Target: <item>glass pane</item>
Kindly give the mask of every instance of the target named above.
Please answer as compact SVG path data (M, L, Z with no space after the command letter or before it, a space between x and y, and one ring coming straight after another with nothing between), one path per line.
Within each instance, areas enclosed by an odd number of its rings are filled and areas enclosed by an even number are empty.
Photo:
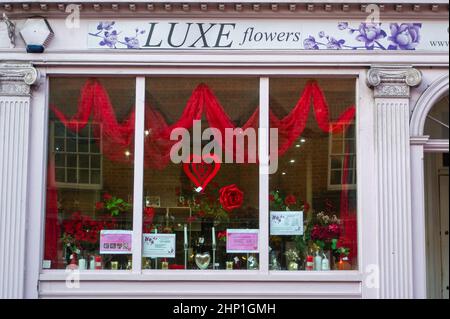
M79 167L82 168L89 168L89 155L79 155Z
M356 189L347 185L347 181L353 180L355 172L352 168L354 157L344 153L354 150L355 140L347 138L354 135L354 117L346 121L337 121L343 113L354 114L355 96L355 79L328 79L270 78L270 91L271 125L278 130L278 170L270 176L270 220L269 262L271 270L334 270L357 269L356 202ZM326 107L329 112L324 112L320 106ZM303 140L301 147L297 146L299 140ZM315 116L312 109L318 108ZM334 152L342 156L331 156Z
M55 156L55 166L58 167L65 167L66 165L65 159L66 155L62 154L60 154L56 153Z
M54 143L54 151L59 152L64 152L65 150L65 139L61 138L55 138Z
M344 140L338 139L333 139L332 142L332 153L335 154L343 154L344 152Z
M55 131L54 129L55 135L55 137L65 137L65 127L62 123L58 122L55 122L55 127L54 125Z
M66 143L67 148L66 151L69 152L76 152L77 150L77 144L76 137L68 137L66 141L67 145Z
M331 159L331 169L341 169L342 167L342 156L332 156Z
M166 78L146 78L146 101L149 106L146 112L145 151L143 243L143 269L240 269L255 270L259 268L259 251L257 246L259 222L258 197L259 172L257 162L247 164L249 157L244 157L244 164L233 160L233 147L228 147L230 161L225 160L225 153L221 156L223 135L207 136L201 141L201 134L211 127L222 129L243 126L250 120L257 128L258 116L252 117L259 104L259 80L254 78ZM243 137L245 151L257 152L255 130L248 130ZM182 127L186 128L177 140L186 142L184 149L176 148L175 142L170 142L170 134ZM185 165L170 157L171 150L185 161ZM202 150L207 154L213 154L218 157L211 162L211 158L201 158ZM211 150L206 147L213 141L217 142L215 149ZM195 113L201 122L193 123ZM192 163L192 158L199 159L199 163ZM167 130L163 130L168 125L173 125ZM231 145L235 142L231 134Z
M100 179L100 171L98 170L91 170L91 184L100 184L101 180Z
M450 97L446 96L439 101L430 111L426 120L424 130L424 135L429 135L431 139L449 139L449 98Z
M100 140L98 139L94 139L90 141L90 150L89 148L90 153L100 153Z
M89 182L89 170L84 169L80 169L79 172L79 183L83 183L88 184Z
M69 154L71 155L67 155L67 167L73 168L77 168L77 155L75 155Z
M56 177L56 182L65 182L65 169L63 168L58 168L55 170L56 174L55 179Z
M135 96L135 78L65 78L51 77L50 82L50 101L66 118L58 118L57 114L50 111L50 123L59 122L67 131L66 148L62 147L64 140L56 138L54 134L49 134L49 143L62 148L55 155L53 149L49 155L48 168L50 173L55 170L55 174L49 174L47 193L44 267L55 269L73 268L88 269L131 269L131 255L133 179L133 157L124 155L127 151L134 148L133 123ZM90 110L101 110L84 117L78 107L86 103L92 103ZM56 176L58 183L56 187L50 176ZM105 145L104 152L100 153L99 143ZM89 94L100 95L102 99L94 99ZM81 121L82 118L89 118L88 123ZM89 152L98 154L92 157ZM94 122L95 130L90 126ZM55 163L61 168L55 169ZM62 160L67 156L67 161Z
M98 155L91 155L90 158L90 164L92 169L96 169L100 168L101 162L101 157Z
M331 177L330 184L333 185L340 185L341 183L341 178L342 174L341 170L332 170L331 173Z
M75 169L67 169L67 182L70 183L77 183L77 170Z
M78 141L78 152L89 152L89 140L84 138L79 138Z

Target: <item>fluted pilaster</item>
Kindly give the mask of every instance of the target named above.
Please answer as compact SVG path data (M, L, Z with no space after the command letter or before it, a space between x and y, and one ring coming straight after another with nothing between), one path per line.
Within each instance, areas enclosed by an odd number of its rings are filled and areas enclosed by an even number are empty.
M375 150L377 166L378 208L380 279L380 298L413 298L413 258L412 233L410 151L409 116L410 87L418 85L421 80L421 73L412 67L372 67L367 74L368 85L374 88L375 106L376 146Z
M24 267L27 193L28 154L31 87L38 79L38 72L31 64L1 63L0 68L0 298L23 298L25 268Z

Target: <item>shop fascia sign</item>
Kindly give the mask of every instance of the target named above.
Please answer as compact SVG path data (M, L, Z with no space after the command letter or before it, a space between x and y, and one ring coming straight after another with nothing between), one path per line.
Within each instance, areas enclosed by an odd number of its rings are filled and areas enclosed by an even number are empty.
M254 20L218 21L164 20L141 20L93 21L89 22L88 39L88 47L92 49L134 49L157 50L312 50L346 50L361 51L374 50L378 51L409 50L448 51L448 22L430 21L423 22L411 21L383 21L376 24L357 21L277 20Z

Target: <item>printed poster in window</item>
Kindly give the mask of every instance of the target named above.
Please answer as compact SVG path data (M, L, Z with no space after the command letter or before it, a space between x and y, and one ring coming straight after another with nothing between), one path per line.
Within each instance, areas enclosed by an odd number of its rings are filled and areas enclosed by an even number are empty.
M158 258L175 258L176 248L176 234L163 234L143 233L143 257Z
M259 248L258 244L259 240L259 229L227 229L227 242L226 247L227 253L259 253Z
M303 211L270 211L270 235L277 236L288 236L303 235Z
M100 235L100 254L130 254L132 249L132 231L124 230L101 230Z

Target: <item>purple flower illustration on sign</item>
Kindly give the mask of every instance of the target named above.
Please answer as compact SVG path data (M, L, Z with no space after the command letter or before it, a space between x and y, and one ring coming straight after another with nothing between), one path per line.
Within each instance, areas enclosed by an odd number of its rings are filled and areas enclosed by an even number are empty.
M396 50L398 49L403 50L415 50L420 41L420 30L423 24L419 23L404 23L400 25L396 23L393 23L390 25L391 35L388 39L394 44L389 45L388 50Z
M283 216L277 215L273 215L272 217L272 221L277 224L280 224L285 217Z
M369 50L373 50L375 47L375 45L384 50L384 46L381 45L378 40L384 39L387 35L385 31L381 29L380 24L373 24L361 23L359 29L359 35L357 35L356 39L361 42L365 42L365 47Z
M342 49L345 42L345 40L341 39L338 40L334 38L329 36L324 36L326 37L328 41L326 44L327 49L335 50L339 50Z
M127 46L127 48L138 49L140 46L139 40L138 38L139 34L144 34L145 32L145 30L139 30L137 27L135 30L135 35L132 37L124 37L124 40Z
M146 30L139 30L137 27L135 30L135 34L131 36L125 36L122 41L119 37L121 33L114 29L115 25L115 21L108 22L109 21L99 22L96 29L99 31L95 33L89 33L90 36L101 38L99 45L103 47L117 48L117 44L123 45L130 49L140 49L139 35L145 34Z
M355 40L365 45L353 45L347 44L345 39L332 35L327 34L323 31L318 32L318 37L323 40L317 41L315 37L310 34L303 42L304 49L309 50L316 50L323 49L334 50L347 49L356 50L360 49L371 50L415 50L420 41L420 30L423 24L417 23L401 23L403 24L393 23L390 24L390 31L391 35L388 37L387 33L383 28L381 23L360 23L357 28L352 28L348 22L339 22L336 28L342 31L347 30L349 34L354 35ZM392 42L389 45L388 41Z
M306 50L314 50L312 49L318 50L319 48L319 47L314 37L313 36L309 36L309 37L305 39L303 43Z
M100 22L97 27L97 30L101 31L102 30L111 30L113 27L115 23L114 21L110 22Z
M303 41L304 49L309 50L319 50L321 46L325 46L327 50L328 49L334 50L338 50L342 49L345 42L344 38L339 40L333 37L326 35L324 31L322 31L318 33L319 37L319 38L326 39L326 43L324 42L318 41L312 36L311 35Z
M111 48L114 48L118 40L118 34L116 30L111 31L113 32L105 31L103 36L103 40L101 40L99 44L102 46L107 46Z

